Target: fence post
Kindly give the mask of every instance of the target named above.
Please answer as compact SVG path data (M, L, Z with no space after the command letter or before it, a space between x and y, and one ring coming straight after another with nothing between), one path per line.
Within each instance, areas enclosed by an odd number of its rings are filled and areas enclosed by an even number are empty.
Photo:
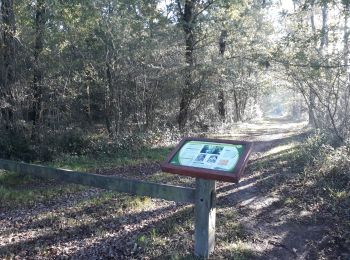
M215 232L216 210L216 200L215 181L196 178L195 205L195 255L204 258L208 258L210 254L214 250L215 242Z

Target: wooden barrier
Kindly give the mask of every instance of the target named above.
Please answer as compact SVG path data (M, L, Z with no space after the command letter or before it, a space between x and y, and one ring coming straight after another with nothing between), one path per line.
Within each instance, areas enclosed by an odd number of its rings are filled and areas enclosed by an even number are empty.
M90 186L105 189L128 193L131 194L143 196L147 196L169 200L183 202L194 203L195 193L195 189L186 187L162 184L133 180L112 176L106 176L88 173L79 172L36 165L0 159L0 169L27 174L39 177L47 178L49 177L59 179L66 182Z
M0 169L46 178L55 178L66 182L84 185L121 192L138 195L159 198L173 201L195 203L195 255L204 258L208 258L210 253L214 250L215 242L215 218L216 214L215 205L216 198L215 187L215 181L196 178L196 189L185 187L147 182L122 178L113 176L106 176L88 173L85 173L36 165L13 161L0 159Z

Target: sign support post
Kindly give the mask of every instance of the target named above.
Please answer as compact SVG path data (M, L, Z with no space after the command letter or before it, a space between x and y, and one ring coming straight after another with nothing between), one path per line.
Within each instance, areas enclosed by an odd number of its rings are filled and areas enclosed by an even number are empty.
M215 180L207 180L199 178L196 178L195 203L195 255L201 257L208 258L211 252L213 252L215 244L215 233L216 211L216 201Z
M194 250L196 256L207 259L214 250L215 244L216 200L216 196L215 181L224 181L238 183L240 178L247 163L252 147L252 143L245 141L224 140L220 139L190 138L184 138L167 157L161 168L165 172L194 177L196 178L196 184L194 200L195 208L195 241Z

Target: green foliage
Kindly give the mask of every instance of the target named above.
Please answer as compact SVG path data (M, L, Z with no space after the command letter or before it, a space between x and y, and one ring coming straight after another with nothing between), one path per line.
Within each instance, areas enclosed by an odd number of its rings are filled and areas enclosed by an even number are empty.
M113 153L106 154L105 152L83 155L63 155L56 158L50 165L57 167L75 170L78 171L94 171L98 169L118 167L128 165L132 165L149 161L163 161L169 152L171 148L148 148L144 147L143 149L135 151L131 150L120 150Z
M156 259L160 258L165 259L196 259L193 254L188 252L188 245L192 239L190 234L193 229L193 222L194 210L192 206L187 206L182 208L168 217L161 220L161 225L156 225L136 238L135 242L142 247L146 255ZM164 246L169 246L168 252L164 252Z
M179 96L186 81L184 75L188 68L185 62L184 34L179 25L178 6L175 2L167 3L154 0L134 1L77 1L45 1L45 18L39 31L35 26L36 3L20 0L14 6L18 44L14 58L16 65L16 82L12 86L14 122L25 122L26 127L19 134L0 135L0 147L5 157L18 158L26 161L37 160L51 160L63 153L74 155L84 155L90 153L102 153L111 154L124 149L140 149L152 137L170 135L180 138L175 128L178 115ZM197 3L193 11L198 13L194 22L196 48L194 52L195 64L193 69L194 99L189 102L190 128L198 132L207 131L211 126L221 122L217 115L217 91L222 88L227 96L227 120L231 121L234 113L233 90L237 92L239 111L235 120L243 120L252 116L244 113L253 102L262 82L259 78L259 68L255 63L260 52L266 57L269 50L265 31L271 31L271 24L263 18L263 13L260 6L249 1L220 2L204 1ZM228 32L227 43L226 57L235 56L235 59L222 59L217 56L219 32L224 29ZM40 95L40 119L35 125L31 118L35 97ZM41 75L38 84L40 91L33 86L33 71L39 71ZM43 46L36 46L38 36L43 39ZM254 58L244 59L245 53L253 53ZM34 59L36 47L40 50L40 55Z
M30 145L30 141L26 138L26 134L24 132L17 129L0 129L0 158L19 159L19 158L23 160L27 161L31 160L36 157L36 153L32 149Z
M11 86L13 125L24 123L20 131L14 127L7 133L0 131L0 156L25 160L50 160L63 153L74 155L85 155L91 153L102 153L111 154L124 149L140 149L148 140L166 136L171 132L173 138L180 138L175 129L179 113L180 96L187 81L185 74L190 70L185 61L186 54L184 34L178 8L185 2L148 0L138 1L78 1L45 1L45 21L39 31L35 28L36 6L35 1L30 2L21 0L14 5L17 45L14 59L16 78ZM194 5L194 19L190 21L193 32L193 68L190 76L192 85L186 98L188 112L189 128L197 133L211 131L217 125L250 119L259 115L259 106L266 104L266 110L274 110L277 102L294 107L293 112L299 118L307 103L314 102L318 127L335 132L341 139L348 134L349 113L342 108L348 108L348 73L346 66L349 31L343 25L348 18L345 0L337 6L330 2L328 6L329 18L321 17L325 1L318 1L307 4L294 0L295 11L282 10L282 0L278 10L273 9L272 1L243 1L197 1ZM42 71L40 79L40 119L35 126L30 118L36 91L33 86L33 71L38 70ZM218 92L224 96L225 119L218 116ZM40 56L33 62L37 35L43 38ZM292 100L285 88L291 88L300 94ZM311 14L325 23L310 24ZM309 92L312 87L317 96L311 98ZM226 35L222 42L223 46L218 45L221 35ZM320 48L327 36L327 44ZM280 90L280 95L269 95ZM277 10L284 13L278 18ZM262 98L262 92L268 94L266 98ZM225 49L220 55L218 50Z
M24 175L17 173L10 173L0 170L0 185L2 185L8 187L23 186L32 184L38 181L31 176L29 175Z
M101 192L98 196L81 202L76 205L79 208L100 207L108 205L115 201L119 202L118 203L118 207L114 210L118 211L122 211L126 209L132 209L134 210L141 209L148 206L151 202L151 200L147 197L134 196L130 196L125 194L118 193L118 192L107 191L105 192Z
M78 154L76 155L84 154L87 152L90 145L90 140L89 140L87 135L82 129L78 128L74 128L64 132L57 138L57 142L55 146L59 153L60 152L66 154L72 154L70 155Z
M300 147L299 162L303 164L303 165L307 164L312 165L318 160L320 159L321 151L323 145L328 143L329 141L328 136L324 133L319 132L306 139L304 145Z
M323 134L316 134L307 140L303 146L299 157L301 162L305 163L305 167L304 171L300 177L300 182L303 183L303 200L310 204L310 207L314 208L326 218L329 223L334 223L333 228L330 232L333 238L348 249L350 245L350 221L349 223L350 210L350 147L349 143L336 147L329 145L329 139Z
M136 239L137 244L138 244L143 247L146 247L152 245L152 243L156 242L157 238L157 232L155 228L152 228L148 233L140 236Z

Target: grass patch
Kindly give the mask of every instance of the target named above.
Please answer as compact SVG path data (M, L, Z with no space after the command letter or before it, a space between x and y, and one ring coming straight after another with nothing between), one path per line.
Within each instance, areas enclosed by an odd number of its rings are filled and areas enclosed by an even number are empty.
M284 205L288 206L292 206L297 204L298 202L299 201L295 198L291 197L288 197L284 198L284 202L283 200Z
M47 201L51 200L63 194L67 195L81 191L86 189L84 186L72 184L68 184L58 183L51 180L44 180L40 179L27 175L22 175L17 173L13 173L2 171L0 174L0 203L1 207L8 208L13 208L21 206L30 206Z
M152 174L147 180L152 182L163 183L170 183L174 185L191 186L195 185L194 184L194 178L185 176L178 175L176 174L172 174L164 172L159 172Z
M134 209L132 210L140 209L140 210L152 204L152 200L148 197L142 196L132 196L110 191L106 191L99 194L99 196L81 202L76 205L77 208L81 208L98 207L104 208L105 211L109 206L113 208L113 211L122 211L125 209Z
M251 169L254 171L264 170L269 169L270 171L272 166L273 167L279 166L283 164L291 164L295 161L298 156L298 147L293 147L288 149L284 150L271 154L269 154L263 157L258 160L251 163L250 164Z
M24 175L17 173L11 173L4 171L0 171L0 202L2 207L14 208L20 206L30 206L47 201L51 200L59 196L71 194L87 189L87 187L73 184L65 184L61 182L47 179L43 180L29 175ZM139 151L125 151L112 155L108 155L94 156L90 155L76 156L64 156L48 164L52 167L63 168L84 172L93 172L97 169L107 168L111 168L128 165L133 165L150 161L162 161L172 148L145 148ZM135 207L145 204L149 199L142 197L131 197L129 202L124 201L125 207ZM93 203L98 204L113 198L116 193L106 193L97 199Z
M11 173L4 171L0 171L0 185L6 187L13 187L23 185L29 185L35 183L36 183L37 180L30 175L24 175L17 173Z
M157 234L157 230L154 228L152 228L147 234L143 234L136 239L137 244L143 247L147 247L153 244L161 245L162 246L166 245L166 243L167 241Z
M193 206L185 206L175 213L160 222L146 232L139 235L134 242L141 247L143 251L142 255L144 255L152 259L195 259L192 254L192 250L191 246L193 242L194 222L194 210Z
M216 235L217 241L217 250L215 250L212 256L214 260L217 257L221 259L239 259L241 260L250 259L256 256L256 254L245 242L250 235L247 232L244 227L240 222L240 218L239 217L233 208L226 208L224 209L219 209L217 213L217 231Z
M219 241L223 241L225 243L230 243L236 241L240 239L244 239L246 235L242 225L239 221L237 216L233 209L227 209L223 210L218 210L217 215L217 236Z
M227 243L227 244L223 246L223 251L222 253L225 258L239 260L247 260L253 258L255 255L254 251L248 247L245 243L239 240L233 243Z
M32 206L39 203L43 203L54 199L64 194L66 195L75 193L83 190L87 188L79 185L67 184L69 185L60 185L48 188L47 187L43 188L29 188L26 190L23 189L9 188L0 185L0 203L2 207L6 207L13 208L21 206Z
M97 169L118 167L128 165L134 165L146 162L153 161L163 161L171 150L171 148L144 148L138 151L122 151L118 153L111 155L102 154L97 156L89 155L84 155L80 156L76 155L69 155L63 156L57 159L48 165L53 167L64 168L73 170L77 171L88 172L93 171Z

